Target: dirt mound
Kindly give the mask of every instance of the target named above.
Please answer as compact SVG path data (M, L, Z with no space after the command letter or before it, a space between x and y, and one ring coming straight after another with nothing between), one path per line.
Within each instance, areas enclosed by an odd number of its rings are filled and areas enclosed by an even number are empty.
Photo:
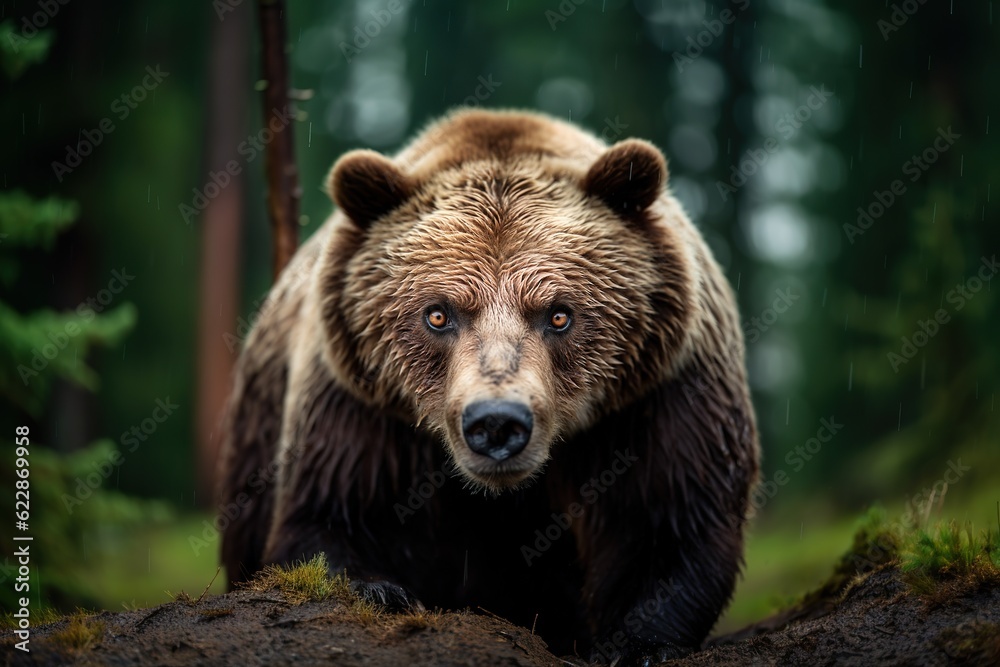
M834 604L827 603L792 614L788 625L770 619L733 635L712 640L712 646L684 659L665 663L669 665L920 665L1000 665L1000 588L993 586L968 587L949 599L933 601L915 595L901 579L896 567L886 567L851 583Z
M150 609L123 613L106 612L87 617L62 620L33 630L30 655L13 649L9 631L3 634L7 665L97 664L126 666L253 665L295 664L300 665L548 665L559 664L539 637L497 618L473 613L372 614L369 618L335 599L291 605L280 592L237 591L196 603L174 602Z
M147 610L69 617L32 630L31 654L15 650L9 629L0 636L0 649L7 665L101 664L106 665L329 665L540 665L585 664L579 659L552 656L539 636L483 612L390 614L335 598L294 604L277 589L269 591L244 590L199 601L177 601ZM1000 665L1000 589L993 581L963 586L946 599L919 597L902 581L897 567L888 564L853 580L839 590L834 600L818 601L714 641L702 651L667 665L947 665Z

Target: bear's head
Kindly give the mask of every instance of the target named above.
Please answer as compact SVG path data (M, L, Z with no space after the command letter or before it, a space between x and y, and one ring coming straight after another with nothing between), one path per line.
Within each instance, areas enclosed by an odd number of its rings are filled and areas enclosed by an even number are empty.
M478 486L495 491L520 485L542 470L553 445L620 408L665 379L686 350L693 289L690 224L666 188L667 168L662 154L648 142L630 139L608 146L573 126L540 115L465 111L434 125L394 159L366 150L347 153L333 166L328 187L339 210L321 263L320 302L326 338L325 355L337 379L365 400L441 435L461 473Z

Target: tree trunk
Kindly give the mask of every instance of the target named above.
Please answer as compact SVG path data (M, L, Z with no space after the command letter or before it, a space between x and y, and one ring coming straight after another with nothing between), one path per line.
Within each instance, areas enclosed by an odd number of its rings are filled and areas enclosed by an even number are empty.
M268 188L268 206L271 222L274 247L273 273L276 280L293 255L298 245L299 202L301 194L294 154L294 135L291 121L286 121L281 131L275 131L273 137L266 145L266 173ZM285 2L281 0L260 0L259 5L259 18L262 46L262 74L266 83L263 96L263 116L265 128L274 120L291 113L288 93L290 89L285 41Z
M209 506L214 495L217 460L221 443L219 428L223 409L231 389L233 367L239 350L226 345L225 334L234 334L239 313L244 179L242 170L210 201L201 218L200 303L197 354L198 401L196 419L197 502L202 507ZM222 20L214 22L212 38L208 87L208 123L206 133L206 171L223 171L227 162L236 158L237 145L247 136L247 113L250 83L250 52L249 48L250 8L244 5L236 8Z

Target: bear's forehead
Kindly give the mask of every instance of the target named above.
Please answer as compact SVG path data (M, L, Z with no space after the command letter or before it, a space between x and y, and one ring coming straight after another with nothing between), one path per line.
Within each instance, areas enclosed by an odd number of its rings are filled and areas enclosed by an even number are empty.
M470 187L438 199L438 205L422 214L387 243L384 267L397 285L397 296L439 293L460 308L477 311L492 302L516 303L525 312L544 309L559 301L578 303L600 301L603 294L627 292L643 258L635 251L642 243L626 242L629 232L617 217L587 201L581 194L571 192L534 194L529 197L515 196L501 186L489 188Z

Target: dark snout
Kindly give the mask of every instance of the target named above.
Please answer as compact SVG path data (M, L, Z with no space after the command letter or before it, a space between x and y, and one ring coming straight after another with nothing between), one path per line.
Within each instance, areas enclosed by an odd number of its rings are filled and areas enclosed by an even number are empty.
M523 450L530 440L533 424L533 417L531 411L527 406L517 402L498 400L487 400L473 403L464 408L462 419L462 427L465 440L469 448L476 453L488 456L496 461L502 461L514 456Z

